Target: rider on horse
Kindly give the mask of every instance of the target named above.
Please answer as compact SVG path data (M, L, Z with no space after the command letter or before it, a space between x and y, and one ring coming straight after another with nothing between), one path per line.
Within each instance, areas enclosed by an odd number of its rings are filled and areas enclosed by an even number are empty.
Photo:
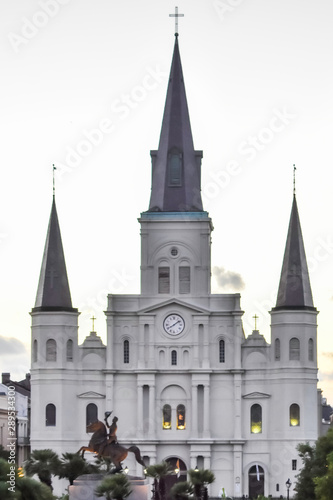
M117 444L117 438L116 434L117 428L117 424L118 418L114 417L112 421L112 424L110 425L107 420L108 418L112 413L112 411L110 412L105 412L105 417L104 419L106 427L109 429L109 433L106 440L102 443L99 449L99 456L102 456L104 451L107 445L112 444Z

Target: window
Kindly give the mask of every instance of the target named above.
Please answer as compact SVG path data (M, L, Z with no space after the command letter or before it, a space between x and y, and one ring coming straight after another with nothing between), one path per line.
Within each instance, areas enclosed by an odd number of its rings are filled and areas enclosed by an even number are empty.
M98 409L96 405L97 404L91 403L87 405L86 410L86 426L98 420Z
M188 266L180 266L179 269L179 293L181 294L185 294L190 293L190 267Z
M251 433L257 434L262 432L262 409L260 405L259 404L255 404L251 406Z
M300 358L300 343L299 339L295 338L292 338L289 343L289 359L292 360L299 360Z
M70 338L67 342L66 347L66 357L67 361L73 361L73 342Z
M292 470L295 471L297 470L297 461L298 460L294 459L292 461Z
M56 341L53 339L48 339L46 343L46 361L56 361L57 359L57 350Z
M310 338L308 344L308 360L310 361L314 361L314 342L312 338Z
M33 362L37 362L38 360L38 344L36 338L33 343Z
M48 426L55 426L56 424L56 409L55 405L50 403L46 406L45 415L45 425Z
M276 484L276 491L279 492L279 484Z
M276 338L278 339L275 339L275 360L280 360L280 339Z
M290 426L299 426L300 424L300 408L298 404L292 404L290 407Z
M124 363L127 364L129 363L129 341L127 340L125 340L123 344L123 345Z
M165 404L163 407L163 429L171 429L171 407L169 404Z
M182 184L182 153L181 153L176 149L178 148L175 148L169 153L168 158L168 163L169 181L169 185L172 186L181 186Z
M170 268L168 267L159 267L158 270L158 293L170 293Z
M177 406L177 429L182 430L184 430L186 426L185 413L185 406L182 404L181 404Z
M225 342L223 339L219 341L219 361L220 363L224 363L225 361Z
M171 365L177 365L177 351L173 350L171 352Z

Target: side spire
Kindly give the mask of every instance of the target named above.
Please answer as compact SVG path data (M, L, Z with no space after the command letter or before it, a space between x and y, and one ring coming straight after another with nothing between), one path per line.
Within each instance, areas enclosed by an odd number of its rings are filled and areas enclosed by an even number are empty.
M289 226L282 268L276 306L273 310L282 309L305 309L316 310L313 304L312 294L302 234L295 193L294 193Z
M190 212L203 211L200 189L201 179L201 167L202 151L195 151L194 148L187 101L178 42L178 36L176 36L163 118L158 150L151 151L152 163L152 186L150 203L148 212Z
M62 243L59 223L57 213L54 193L45 245L40 275L35 304L33 311L78 311L71 306L72 304Z

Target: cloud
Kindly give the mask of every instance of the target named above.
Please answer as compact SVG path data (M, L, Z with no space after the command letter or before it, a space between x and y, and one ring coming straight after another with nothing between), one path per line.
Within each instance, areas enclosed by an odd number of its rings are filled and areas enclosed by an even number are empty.
M7 337L0 335L0 352L2 356L27 354L27 350L25 345L19 340L15 338L11 337Z
M321 355L325 357L332 358L333 358L333 352L322 352Z
M232 271L228 271L223 268L224 267L214 266L213 271L213 275L215 278L217 283L220 288L230 288L235 291L239 291L245 289L245 282L240 274Z
M320 381L324 381L333 380L333 372L324 372L320 370L319 369L318 377Z

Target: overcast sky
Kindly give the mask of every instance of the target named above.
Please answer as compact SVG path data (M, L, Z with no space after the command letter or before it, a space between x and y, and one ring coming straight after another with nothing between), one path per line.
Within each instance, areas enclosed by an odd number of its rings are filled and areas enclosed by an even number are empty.
M29 369L30 315L35 299L52 198L52 163L57 164L56 197L73 303L80 311L80 342L91 330L90 316L95 313L97 333L105 340L106 293L139 293L140 238L137 217L148 208L151 176L150 149L157 149L174 40L174 20L169 18L175 7L174 0L1 0L0 11L1 40L0 121L1 144L0 249L1 279L0 368L20 380ZM333 76L332 61L333 33L333 4L331 0L180 0L179 41L195 148L203 150L202 189L204 208L209 212L214 224L212 258L214 273L211 286L214 292L241 292L246 336L254 329L253 315L258 314L260 331L270 341L270 310L275 303L292 201L294 162L296 166L296 189L315 305L320 312L318 319L319 385L333 404L333 346L332 321L333 296L332 157Z

